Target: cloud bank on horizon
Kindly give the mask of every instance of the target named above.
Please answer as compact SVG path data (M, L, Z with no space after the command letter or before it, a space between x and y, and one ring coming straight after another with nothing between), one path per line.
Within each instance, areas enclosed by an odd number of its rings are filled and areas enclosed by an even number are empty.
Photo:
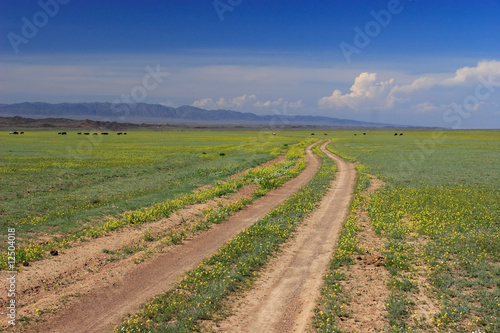
M349 92L344 93L336 88L330 96L322 97L316 102L321 109L332 110L343 108L355 112L378 110L382 112L394 110L399 107L406 107L412 114L441 113L445 121L450 118L451 113L467 118L478 112L480 108L497 107L498 99L493 97L494 92L500 90L500 61L493 60L491 61L480 61L475 67L463 67L458 69L453 73L425 74L405 83L399 83L393 78L386 80L377 80L377 73L362 72L354 80ZM254 107L261 108L294 108L301 109L306 107L302 101L288 102L281 97L276 100L263 102L258 100L255 94L245 94L239 97L214 99L210 97L195 101L192 105L198 107L206 109L232 109L241 111L250 110ZM430 89L448 92L458 88L470 90L468 95L463 96L462 100L448 99L436 99L432 101L427 100L430 96L420 93ZM448 121L448 123L458 123L455 121Z
M413 103L412 108L420 112L433 111L439 109L429 101L422 101L411 97L413 93L437 87L450 90L457 86L471 88L471 96L465 99L464 106L474 112L478 110L479 106L488 104L487 100L491 98L493 94L500 86L500 61L480 61L475 67L464 67L457 70L453 76L443 78L443 74L421 76L409 83L397 85L393 78L377 82L377 73L364 72L355 78L354 84L350 87L350 93L342 94L341 90L334 90L331 96L322 97L317 104L323 108L329 108L346 107L352 110L375 109L385 110L394 108L396 104L408 102ZM446 109L447 105L439 106Z
M195 101L192 105L193 106L209 110L218 109L228 109L242 110L246 107L265 108L279 108L277 107L300 108L304 106L301 100L294 102L289 102L285 100L281 97L276 100L272 101L263 101L257 100L257 96L253 94L247 96L245 93L244 95L230 99L227 99L222 97L215 101L211 98L206 98L199 100Z
M356 120L460 128L500 128L500 45L498 41L500 5L497 1L485 0L479 4L464 0L445 2L399 0L361 0L356 3L329 1L315 3L303 0L276 1L271 4L267 1L168 1L152 0L147 3L87 0L43 0L36 2L0 1L0 103L12 103L41 101L55 103L66 102L117 101L155 103L171 106L190 105L206 109L227 109L260 114L280 113L329 116ZM160 74L151 73L147 68L157 68Z

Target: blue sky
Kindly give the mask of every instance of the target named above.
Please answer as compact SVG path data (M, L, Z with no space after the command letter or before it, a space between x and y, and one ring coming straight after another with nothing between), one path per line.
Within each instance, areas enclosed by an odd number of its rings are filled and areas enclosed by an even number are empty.
M0 0L0 103L14 103L28 101L59 102L122 101L157 103L171 106L192 105L208 109L229 109L260 114L321 115L359 120L457 128L500 128L500 1L447 1L389 0L385 1L201 0L89 1L77 0ZM156 82L149 76L148 68L159 73Z

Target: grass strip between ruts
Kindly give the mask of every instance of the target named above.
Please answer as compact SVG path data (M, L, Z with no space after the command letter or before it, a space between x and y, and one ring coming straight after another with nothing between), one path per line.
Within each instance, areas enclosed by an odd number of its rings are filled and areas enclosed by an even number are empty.
M131 315L115 328L115 332L175 332L198 331L203 329L202 321L210 321L215 322L224 317L227 306L225 301L236 292L251 286L259 270L278 249L280 245L293 235L294 230L317 205L330 185L334 177L335 165L332 160L315 148L315 153L319 155L322 161L321 168L311 181L288 199L260 220L231 240L215 254L206 260L196 268L188 272L177 287L153 298L153 300L142 306L142 311Z
M344 224L335 249L330 262L329 270L324 277L324 282L320 292L321 296L315 309L315 314L313 318L313 326L320 332L342 332L337 323L337 318L346 315L345 303L349 301L340 282L345 279L345 275L339 268L350 265L354 262L354 255L361 251L357 238L359 227L357 219L357 213L363 202L362 192L369 184L367 175L364 171L365 167L359 164L355 167L357 168L356 183L353 199L350 206L348 217Z

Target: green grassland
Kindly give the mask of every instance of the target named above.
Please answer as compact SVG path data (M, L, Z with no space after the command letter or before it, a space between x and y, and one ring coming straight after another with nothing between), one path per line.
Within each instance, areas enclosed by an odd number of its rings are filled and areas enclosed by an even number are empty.
M376 175L394 185L398 185L414 187L432 185L461 185L482 184L500 186L499 168L500 162L500 131L404 131L402 136L394 136L394 132L380 131L372 131L363 136L359 131L355 137L351 131L335 132L335 138L331 145L333 149L348 159L357 161L368 167L368 171Z
M10 135L6 132L0 132L0 224L3 238L8 228L16 227L18 240L34 237L41 232L53 235L71 233L82 228L98 224L103 221L103 216L113 216L129 210L134 210L190 192L201 185L214 184L230 175L280 155L282 149L305 138L303 134L272 136L270 132L246 131L190 131L164 132L130 132L126 135L90 136L77 135L76 131L63 136L54 131L31 131L21 135Z
M342 295L341 277L337 272L338 267L351 264L353 254L364 250L357 247L356 211L361 205L360 193L367 186L367 174L374 175L388 184L371 195L366 208L375 231L386 241L382 249L385 265L391 276L389 297L386 308L389 325L384 331L399 332L472 332L500 332L500 131L407 131L401 136L388 131L356 131L329 131L330 149L344 158L358 162L358 185L350 216L339 241L339 247L333 257L331 270L325 280L327 293L345 302L349 302L349 295ZM189 194L202 185L214 185L214 192L228 190L217 181L229 180L228 176L278 156L290 145L312 139L309 131L282 131L275 136L263 131L189 131L164 132L129 132L127 136L79 136L74 131L65 136L57 135L55 131L35 131L15 136L0 131L0 241L6 243L7 228L16 228L16 237L27 243L42 234L62 236L105 225L107 216L136 219L155 217L156 210L171 209L161 204L182 196L182 204L192 202ZM339 332L336 317L348 315L341 311L320 307L314 324L325 332ZM439 308L429 321L415 315L421 291ZM127 210L138 212L123 215Z
M385 266L391 274L390 293L386 308L389 325L384 331L397 332L500 332L500 168L500 131L431 131L419 132L407 131L402 137L385 132L373 132L363 136L355 136L344 133L330 145L330 149L349 159L357 161L363 166L361 176L368 173L385 180L388 184L372 195L368 207L371 222L377 234L385 238L385 246L381 250L385 258ZM348 302L349 298L341 294L341 280L346 278L336 268L352 261L352 254L363 250L356 248L355 234L357 229L355 223L350 227L351 233L344 233L332 261L332 270L325 280L326 284L335 283L334 288L325 287L324 297L332 304L332 308L318 307L322 314L316 316L316 326L325 332L339 332L337 317L349 315L338 311L337 299ZM424 291L435 303L439 310L429 320L425 320L414 311L420 301L417 295Z

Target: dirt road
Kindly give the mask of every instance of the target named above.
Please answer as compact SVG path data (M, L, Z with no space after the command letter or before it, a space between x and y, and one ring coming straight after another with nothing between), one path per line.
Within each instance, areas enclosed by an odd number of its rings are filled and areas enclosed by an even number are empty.
M27 328L25 332L110 332L126 313L133 313L139 309L139 305L144 303L150 298L175 286L186 271L195 267L205 258L216 252L222 245L243 230L261 218L308 182L320 168L319 158L312 153L311 146L306 149L307 166L299 176L277 189L270 192L264 197L257 200L246 208L238 212L226 221L180 244L166 248L165 252L128 271L119 282L114 285L96 289L85 295L79 297L77 302L53 314L46 314L47 321L35 323Z
M270 261L252 290L242 299L235 304L236 314L220 324L219 332L303 332L307 330L308 324L313 312L325 272L344 220L347 215L355 182L355 172L354 165L345 161L330 153L325 148L326 142L321 148L326 154L336 162L338 170L334 181L322 200L319 207L298 229L295 237L283 247L283 251L275 258Z

